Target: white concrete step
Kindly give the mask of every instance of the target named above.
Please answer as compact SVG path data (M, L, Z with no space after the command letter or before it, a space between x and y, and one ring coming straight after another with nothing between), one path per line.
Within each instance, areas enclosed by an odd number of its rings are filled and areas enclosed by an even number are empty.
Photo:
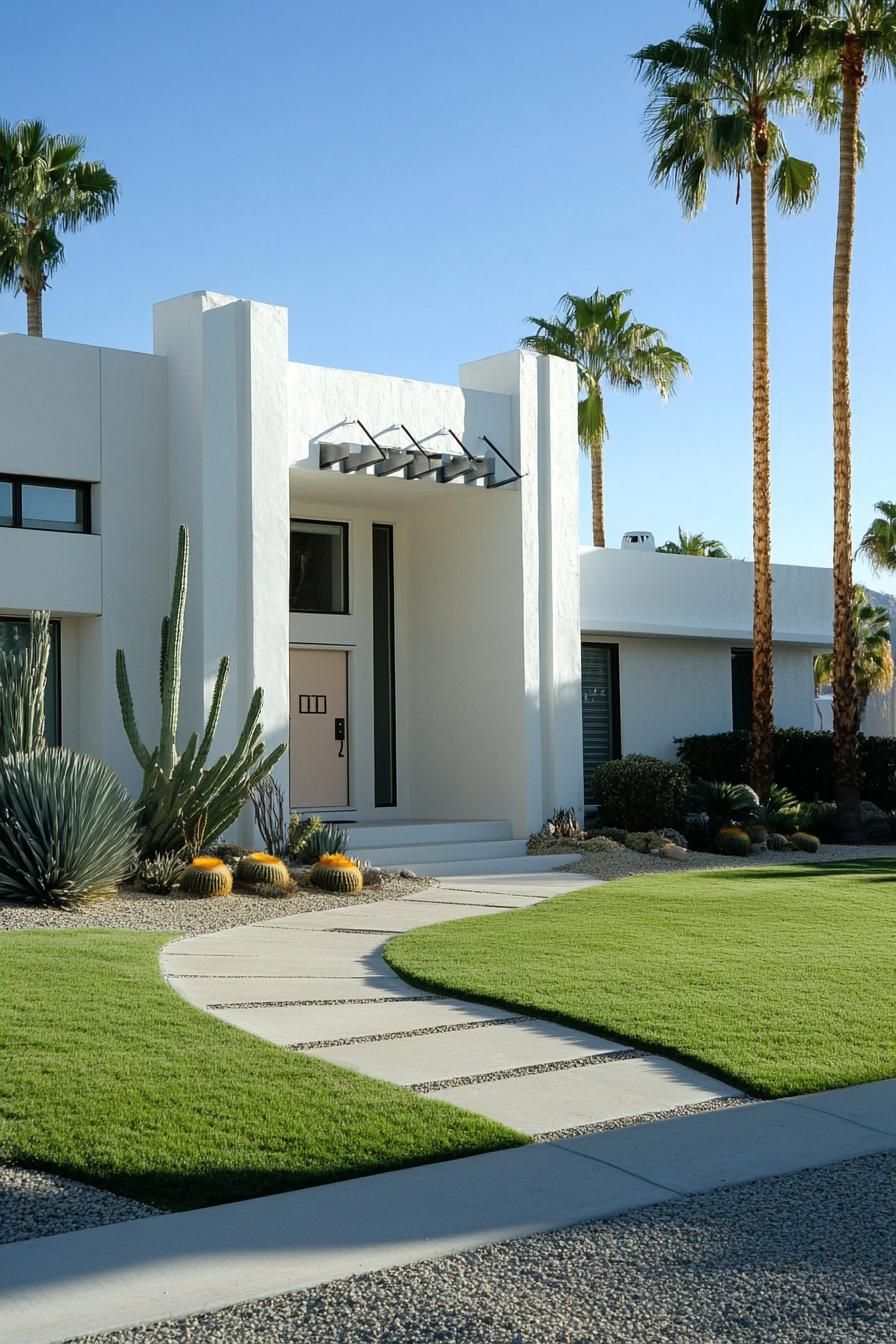
M378 867L397 867L418 870L420 865L444 862L473 862L485 860L512 859L524 856L526 852L526 841L510 839L444 842L427 844L408 843L387 847L358 846L350 836L348 848L354 857L365 860Z
M519 857L483 859L473 860L461 859L416 863L404 865L419 875L437 877L444 880L454 877L512 877L530 874L547 873L576 861L581 855L573 853L544 855L523 855ZM592 885L592 880L585 875L569 889Z
M513 828L508 820L459 820L451 821L429 820L346 823L336 821L337 825L345 825L353 845L362 849L394 847L407 844L428 844L478 841L483 840L508 840L513 838Z

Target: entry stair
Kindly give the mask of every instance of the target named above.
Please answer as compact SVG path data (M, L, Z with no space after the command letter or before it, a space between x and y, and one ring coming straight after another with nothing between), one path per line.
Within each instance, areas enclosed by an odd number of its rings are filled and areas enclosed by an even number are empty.
M398 822L350 823L340 820L336 824L345 826L349 834L349 850L352 855L377 867L412 871L416 874L435 877L495 874L513 874L547 872L575 861L578 856L574 853L533 856L526 854L526 841L514 839L511 822L504 820L415 820Z

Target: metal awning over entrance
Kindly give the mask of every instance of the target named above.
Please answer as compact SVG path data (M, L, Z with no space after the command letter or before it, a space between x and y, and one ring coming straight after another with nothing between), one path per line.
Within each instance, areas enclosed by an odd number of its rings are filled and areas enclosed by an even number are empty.
M361 445L320 443L319 466L321 470L338 470L344 473L373 470L373 476L400 476L408 480L428 480L443 483L455 482L493 488L499 488L522 479L522 475L486 435L478 436L490 450L481 454L473 454L453 430L445 429L438 432L451 437L461 452L430 452L404 424L380 432L385 433L400 429L408 441L408 447L383 447L362 422L358 419L344 422L358 427L368 442ZM509 474L496 480L499 460Z

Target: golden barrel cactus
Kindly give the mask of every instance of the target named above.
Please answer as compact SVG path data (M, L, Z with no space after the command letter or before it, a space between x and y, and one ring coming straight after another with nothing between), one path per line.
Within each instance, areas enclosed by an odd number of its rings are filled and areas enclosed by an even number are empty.
M310 874L310 883L325 890L349 894L360 892L363 886L363 875L357 863L343 853L324 854L312 868Z
M210 856L198 856L185 868L180 877L179 884L180 890L186 894L203 897L214 897L228 895L233 889L233 878L229 867L220 859Z
M236 881L243 883L271 886L285 889L291 886L292 880L290 873L283 861L275 856L261 852L254 852L239 858L236 870Z

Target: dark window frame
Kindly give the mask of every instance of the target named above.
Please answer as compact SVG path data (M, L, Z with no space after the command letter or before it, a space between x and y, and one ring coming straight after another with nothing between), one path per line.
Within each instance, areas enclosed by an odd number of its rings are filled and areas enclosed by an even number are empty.
M323 525L339 528L341 535L342 581L342 609L325 611L296 607L292 605L292 584L290 575L290 586L289 609L291 614L316 615L351 615L351 596L349 562L350 553L349 532L350 524L346 521L323 518L304 518L290 517L290 566L291 564L291 539L293 533L310 524L318 526Z
M9 528L16 530L61 532L76 535L92 535L92 511L91 507L92 483L77 480L14 474L0 471L0 483L9 484L12 489L12 523L0 524L0 528ZM23 521L22 490L26 486L53 488L73 491L80 501L81 515L81 526L44 527Z
M583 636L580 645L605 649L609 655L610 693L609 699L610 713L610 759L620 759L622 755L620 673L620 644ZM584 779L584 788L587 807L594 808L594 803L588 801L590 792L589 781Z
M371 535L373 594L374 768L374 807L379 808L394 808L398 805L397 762L395 603L395 569L394 528L392 524L373 523ZM378 655L381 651L385 656L385 666L388 671L388 683L385 707L388 718L388 766L384 771L379 756L378 727L377 723L380 663ZM378 600L377 585L378 578L385 578L383 593L386 606L386 621L384 627L377 627ZM377 551L377 539L384 539L387 543L385 575L380 572ZM386 640L382 649L378 648L378 642L382 639ZM381 787L385 774L388 787Z
M48 686L51 678L55 711L53 729L55 744L62 745L62 720L63 716L62 697L62 661L61 620L52 618L50 622L51 636L51 651L48 669ZM13 623L27 626L30 622L28 616L0 614L0 624Z

